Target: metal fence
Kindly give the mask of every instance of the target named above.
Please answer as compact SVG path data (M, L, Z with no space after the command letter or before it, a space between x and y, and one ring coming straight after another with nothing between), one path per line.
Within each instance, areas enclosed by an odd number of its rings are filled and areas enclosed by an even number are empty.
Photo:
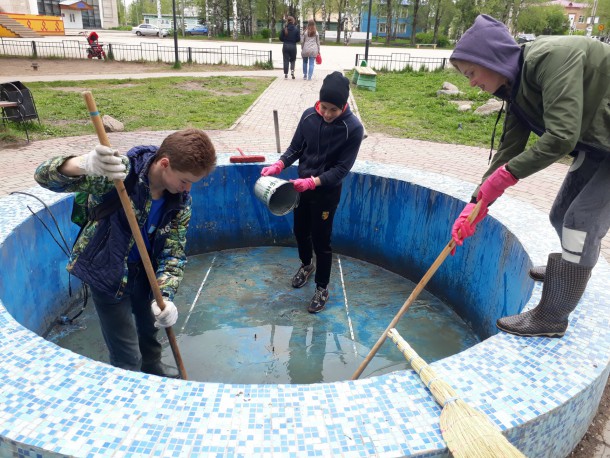
M272 66L272 52L259 50L240 50L238 46L230 45L216 48L178 47L178 58L181 63L213 64L221 64L245 66ZM36 58L69 58L76 59L87 58L87 50L89 46L85 41L69 40L54 42L28 41L12 39L0 38L0 56L24 56ZM103 43L102 45L108 58L121 61L140 61L175 63L175 46L166 46L153 43L144 43L137 45L133 45L121 43Z
M403 71L407 70L422 71L430 71L441 70L447 68L448 62L448 58L413 57L410 53L393 53L390 55L368 55L367 66L377 71ZM359 66L365 57L364 54L356 54L355 65Z

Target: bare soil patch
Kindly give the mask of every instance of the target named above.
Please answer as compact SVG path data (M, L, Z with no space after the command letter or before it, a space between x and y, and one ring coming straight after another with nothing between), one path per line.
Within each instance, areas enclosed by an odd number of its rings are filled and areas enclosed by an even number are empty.
M54 87L49 89L53 90L65 92L74 92L79 93L86 90L89 90L89 88L77 87ZM131 83L127 83L123 84L121 83L114 86L123 88L128 87L132 87L137 86L137 84Z
M600 402L598 410L584 437L571 453L568 458L600 458L609 456L609 449L610 445L606 440L603 432L610 429L610 383L607 383Z
M244 81L243 88L228 88L231 90L221 91L215 89L213 90L209 88L207 82L203 80L193 80L189 81L185 81L175 86L179 88L188 91L198 91L203 89L212 93L213 94L221 96L234 96L243 95L251 93L255 85L248 81Z
M184 72L203 72L236 70L240 67L225 65L194 65L183 64L181 69L175 70L171 64L152 62L130 62L108 61L93 59L51 59L11 58L0 57L0 76L29 76L40 75L44 76L59 75L71 75L80 74L85 75L106 74L170 72L177 71ZM34 70L32 66L35 61L38 65L38 69Z

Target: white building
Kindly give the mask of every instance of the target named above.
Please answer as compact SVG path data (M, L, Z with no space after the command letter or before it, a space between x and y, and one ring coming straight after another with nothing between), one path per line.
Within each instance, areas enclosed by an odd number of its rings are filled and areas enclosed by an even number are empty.
M74 29L83 29L82 11L90 11L94 9L84 1L80 0L63 0L59 3L65 30Z

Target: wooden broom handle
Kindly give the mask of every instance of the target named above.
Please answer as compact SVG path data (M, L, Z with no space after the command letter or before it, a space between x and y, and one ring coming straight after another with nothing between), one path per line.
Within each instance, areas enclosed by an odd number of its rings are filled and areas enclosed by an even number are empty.
M409 308L444 261L450 252L452 251L456 244L452 238L428 270L407 299L369 353L352 376L352 380L357 380L386 339L389 331L394 328L400 319ZM467 218L468 222L472 222L477 216L483 203L480 200Z
M155 273L145 244L130 200L122 180L115 179L113 182L128 220L129 225L136 244L148 278L153 295L160 309L164 311L165 307L164 300L160 289L158 285ZM107 136L94 99L91 91L85 91L82 93L93 124L100 142L103 146L112 147ZM182 379L187 380L187 376L173 329L170 326L165 329L170 345L174 357Z

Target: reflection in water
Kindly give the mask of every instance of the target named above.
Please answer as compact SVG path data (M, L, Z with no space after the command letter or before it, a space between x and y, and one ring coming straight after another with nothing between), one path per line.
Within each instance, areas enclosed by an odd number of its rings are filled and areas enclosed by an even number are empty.
M305 383L328 382L349 379L398 311L415 286L412 282L371 264L336 254L329 288L331 295L325 311L314 315L308 313L306 307L313 294L313 281L301 289L293 289L289 284L300 263L295 249L280 247L259 247L202 254L189 258L184 280L175 299L180 315L174 328L184 363L191 380L232 383ZM478 342L477 338L452 310L424 290L398 324L398 332L429 362L454 354ZM49 336L49 340L86 356L106 362L107 358L94 307L89 307L74 326L59 327ZM362 376L378 375L408 367L401 353L388 341L379 350ZM165 344L164 361L172 362L171 349Z
M317 382L324 379L323 374L324 358L326 354L327 347L326 342L326 330L321 322L320 325L303 328L293 328L290 338L289 345L290 356L288 360L287 368L288 374L292 383L300 383L304 384Z

